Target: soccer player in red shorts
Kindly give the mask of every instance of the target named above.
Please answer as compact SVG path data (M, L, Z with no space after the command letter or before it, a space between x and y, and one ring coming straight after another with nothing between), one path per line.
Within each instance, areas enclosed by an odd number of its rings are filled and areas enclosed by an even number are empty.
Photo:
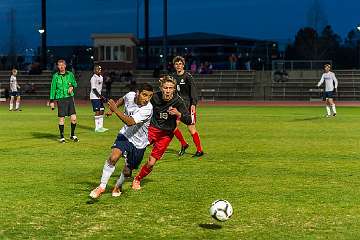
M177 82L177 92L181 97L184 101L187 108L191 112L192 121L190 125L188 125L188 129L192 137L197 150L193 156L194 157L199 157L204 154L199 135L195 125L196 123L196 106L198 98L196 89L194 81L192 75L184 70L185 63L185 59L180 56L176 56L173 60L173 64L176 71L173 75ZM181 149L178 154L181 156L185 154L185 151L189 146L178 127L180 122L181 121L177 121L177 127L174 132L174 134L181 144Z
M161 159L174 135L173 131L176 127L177 123L176 124L177 118L188 126L192 122L190 114L185 105L184 101L175 93L176 81L172 76L165 76L160 79L160 89L161 91L154 93L151 103L153 106L153 113L148 131L148 135L149 141L153 148L146 164L145 163L133 181L132 186L133 190L139 190L141 180L151 172L156 162Z

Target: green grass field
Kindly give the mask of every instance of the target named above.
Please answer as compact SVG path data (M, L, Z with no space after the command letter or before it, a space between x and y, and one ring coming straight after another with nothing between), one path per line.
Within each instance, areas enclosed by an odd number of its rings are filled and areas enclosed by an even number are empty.
M58 136L56 113L43 106L24 106L23 112L7 112L7 105L1 104L0 109L0 239L360 239L360 109L353 107L338 107L338 117L328 119L323 117L324 107L199 107L198 127L206 155L200 159L191 158L191 153L196 152L193 144L186 155L179 159L176 154L180 145L174 140L162 160L158 162L153 171L142 183L143 190L136 192L130 189L131 180L125 183L125 193L119 198L111 198L111 189L122 167L122 161L109 183L108 192L97 201L89 204L88 194L99 182L103 165L110 152L110 148L122 124L116 117L105 119L105 126L111 130L105 133L93 133L93 116L90 106L78 107L78 125L77 132L80 142L61 144L57 142ZM231 202L234 209L233 217L225 223L216 222L209 215L208 210L212 201L221 198ZM65 134L69 136L69 119L66 120ZM191 143L189 134L185 132L186 139Z

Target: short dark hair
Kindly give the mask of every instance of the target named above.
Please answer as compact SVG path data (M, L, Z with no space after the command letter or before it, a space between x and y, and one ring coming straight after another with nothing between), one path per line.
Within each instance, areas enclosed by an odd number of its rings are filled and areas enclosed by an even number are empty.
M182 62L184 66L185 64L185 59L181 56L175 56L172 61L173 65L174 64L177 62Z
M66 65L66 61L63 59L59 59L57 62L57 64L62 63Z
M146 91L147 91L153 92L153 88L152 85L151 85L148 83L141 83L143 84L139 84L137 88L137 89L139 92L140 93L145 90Z

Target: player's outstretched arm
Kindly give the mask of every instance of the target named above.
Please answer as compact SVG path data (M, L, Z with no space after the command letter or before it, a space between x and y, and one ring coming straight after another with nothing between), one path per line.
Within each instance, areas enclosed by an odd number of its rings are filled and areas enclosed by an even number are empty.
M120 106L124 105L124 98L122 97L120 98L116 101L116 107L118 108ZM107 116L111 116L113 112L110 108L105 114Z
M117 104L113 101L115 100L110 99L108 102L109 109L116 114L119 119L126 124L126 125L131 126L136 124L135 120L133 118L126 115L117 108Z

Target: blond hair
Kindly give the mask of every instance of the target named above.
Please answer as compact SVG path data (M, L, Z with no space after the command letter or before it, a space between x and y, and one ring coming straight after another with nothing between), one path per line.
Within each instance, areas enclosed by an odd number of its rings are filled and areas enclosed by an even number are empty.
M170 82L174 84L175 85L177 84L176 79L171 76L167 75L163 75L165 76L160 77L159 81L160 85L161 86L167 82Z

